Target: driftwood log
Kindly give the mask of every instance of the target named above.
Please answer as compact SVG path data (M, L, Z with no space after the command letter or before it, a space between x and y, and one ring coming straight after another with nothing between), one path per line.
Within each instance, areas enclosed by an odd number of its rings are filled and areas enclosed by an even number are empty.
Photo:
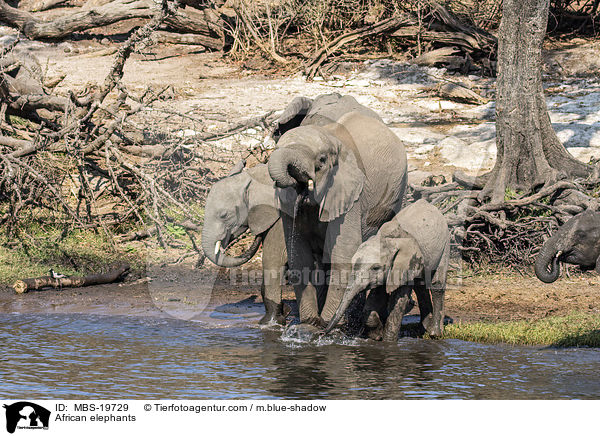
M111 283L121 280L129 273L130 266L126 264L115 269L103 274L93 274L85 276L71 276L60 279L55 279L50 276L44 276L36 278L30 278L18 280L13 284L13 288L17 294L22 294L32 290L39 290L45 288L81 287Z
M53 40L66 38L75 32L101 27L121 21L136 18L153 18L157 13L158 7L153 0L114 0L108 3L92 7L83 7L74 12L70 12L56 18L46 18L46 14L41 13L35 14L10 6L4 0L0 0L0 21L19 30L30 39L43 40ZM223 24L218 14L210 9L196 9L189 6L178 10L163 20L162 27L176 32L193 34L197 35L196 41L208 48L221 51L224 47Z

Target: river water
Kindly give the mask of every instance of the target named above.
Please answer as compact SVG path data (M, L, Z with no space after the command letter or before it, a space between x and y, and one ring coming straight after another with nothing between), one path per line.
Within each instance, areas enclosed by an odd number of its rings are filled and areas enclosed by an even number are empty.
M7 398L103 398L270 399L509 399L600 398L600 349L548 349L484 345L453 340L439 341L405 338L391 345L362 340L328 340L314 345L283 337L280 331L261 330L243 318L229 324L185 321L165 318L64 314L0 314L0 396Z

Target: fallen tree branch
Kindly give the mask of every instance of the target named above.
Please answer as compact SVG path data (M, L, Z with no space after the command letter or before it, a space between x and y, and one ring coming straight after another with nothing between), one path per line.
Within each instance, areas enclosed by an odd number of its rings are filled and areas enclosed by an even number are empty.
M319 68L326 60L329 55L340 49L343 45L361 38L373 35L392 32L401 27L406 25L413 24L413 18L405 16L395 16L364 27L346 33L336 38L324 47L318 51L306 65L305 70L307 76L310 80L315 76Z
M156 9L150 0L116 0L101 6L85 9L50 20L44 21L29 13L9 6L4 0L0 0L0 21L19 29L30 39L60 39L70 35L74 32L104 26L127 19L136 18L150 18L155 15Z
M18 280L13 284L13 288L17 294L22 294L32 290L39 290L45 288L81 287L112 283L121 280L129 273L130 266L126 264L109 272L100 274L93 274L85 276L70 276L65 278L57 279L50 276L44 276L36 278L30 278Z

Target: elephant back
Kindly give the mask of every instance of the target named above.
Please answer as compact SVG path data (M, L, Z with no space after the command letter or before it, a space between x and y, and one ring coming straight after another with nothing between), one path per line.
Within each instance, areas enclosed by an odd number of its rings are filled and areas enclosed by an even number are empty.
M437 208L426 201L422 199L402 209L391 221L407 233L414 238L422 252L424 259L426 268L430 270L435 270L438 265L444 251L450 240L450 235L447 222L445 218Z
M268 170L267 164L259 163L253 167L245 169L252 179L262 184L272 188L274 191L273 181L269 175Z
M372 110L360 104L354 97L346 95L343 96L337 93L319 95L313 102L311 107L300 125L315 125L324 126L333 122L336 122L344 115L351 112L358 112L365 116L382 121L379 115Z

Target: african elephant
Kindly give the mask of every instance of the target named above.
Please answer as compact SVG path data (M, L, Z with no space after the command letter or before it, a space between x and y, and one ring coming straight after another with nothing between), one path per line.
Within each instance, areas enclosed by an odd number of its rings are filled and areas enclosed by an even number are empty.
M534 269L537 277L545 283L552 283L558 279L560 272L559 261L578 265L585 270L595 269L600 273L600 211L585 211L570 219L558 229L556 233L545 242L537 256Z
M277 120L272 135L273 138L276 142L285 132L301 125L316 125L323 126L337 120L343 115L350 112L358 112L366 116L382 121L378 114L372 110L360 104L351 96L343 96L337 93L319 95L314 100L306 97L298 97L294 98Z
M346 285L352 257L359 245L400 210L406 187L407 167L406 154L403 144L387 126L378 119L355 111L340 116L339 121L323 125L302 125L289 130L282 135L268 162L268 170L278 189L279 204L289 256L290 277L294 278L294 285L301 323L322 326L332 318L339 304ZM323 265L329 272L326 301L319 314L319 275L315 265Z
M218 266L229 267L237 267L250 260L263 242L263 286L262 291L266 314L259 322L265 324L272 322L283 324L285 320L281 293L282 277L287 260L287 255L283 233L283 227L275 203L275 191L265 164L260 164L245 170L243 165L239 165L226 177L213 185L207 197L204 216L204 224L202 232L202 247L206 257ZM239 257L228 256L224 250L230 241L248 230L255 236L254 244Z
M390 221L382 225L377 234L362 243L352 258L352 281L344 293L342 300L325 332L331 331L341 318L356 295L363 291L384 286L386 293L389 297L387 313L383 314L383 341L396 341L412 290L416 293L421 316L421 322L426 331L433 336L440 336L443 330L444 308L444 297L450 250L450 234L446 220L438 209L424 200L420 200L403 209ZM368 318L381 317L381 313L367 313ZM377 299L387 296L377 295ZM366 323L369 328L369 318Z

